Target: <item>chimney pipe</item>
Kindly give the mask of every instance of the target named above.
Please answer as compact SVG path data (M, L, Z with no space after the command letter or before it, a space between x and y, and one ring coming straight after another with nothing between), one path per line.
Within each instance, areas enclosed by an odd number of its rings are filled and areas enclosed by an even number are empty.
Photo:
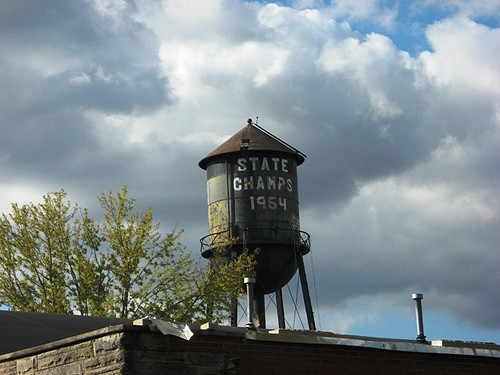
M423 319L423 314L421 301L423 298L423 294L419 293L414 293L411 298L415 301L416 305L416 310L417 330L418 334L415 340L421 343L427 343L426 338L424 334Z
M256 328L253 322L254 310L254 284L256 283L256 279L254 278L244 278L244 284L246 285L247 293L247 313L248 319L246 324L246 328L250 329L255 330Z

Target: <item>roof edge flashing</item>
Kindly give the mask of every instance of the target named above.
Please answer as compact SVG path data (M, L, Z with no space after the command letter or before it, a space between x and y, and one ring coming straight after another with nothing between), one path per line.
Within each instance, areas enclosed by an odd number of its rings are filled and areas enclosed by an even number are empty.
M421 343L410 340L402 340L365 337L323 333L319 332L315 334L307 333L282 332L275 330L273 331L247 331L246 336L247 340L308 344L331 345L364 347L366 348L407 352L429 353L455 355L461 355L500 358L500 347L497 345L492 345L488 348L474 346L473 343L464 343L464 346L436 346L435 344Z

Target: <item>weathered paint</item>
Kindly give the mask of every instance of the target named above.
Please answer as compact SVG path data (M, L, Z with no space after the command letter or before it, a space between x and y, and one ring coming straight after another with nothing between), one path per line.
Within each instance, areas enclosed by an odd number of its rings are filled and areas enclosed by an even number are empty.
M207 188L209 235L202 240L202 255L210 258L212 249L227 242L228 238L235 241L233 248L240 252L243 248L260 249L257 261L257 288L266 293L273 292L286 284L296 272L297 266L296 257L298 253L303 254L309 252L308 235L305 242L300 229L297 166L304 161L304 157L296 150L250 124L211 153L198 164L207 171Z

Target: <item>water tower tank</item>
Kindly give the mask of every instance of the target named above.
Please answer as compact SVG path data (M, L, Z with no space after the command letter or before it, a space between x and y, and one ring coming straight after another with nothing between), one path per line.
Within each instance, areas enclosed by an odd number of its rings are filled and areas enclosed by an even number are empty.
M292 147L255 124L249 119L247 125L200 161L199 166L207 171L207 185L209 234L202 239L202 255L209 259L213 249L231 239L235 241L231 251L240 252L244 249L260 249L257 259L256 274L256 292L267 294L282 288L293 276L297 269L297 256L301 256L309 252L309 234L300 231L297 168L304 160L304 155Z

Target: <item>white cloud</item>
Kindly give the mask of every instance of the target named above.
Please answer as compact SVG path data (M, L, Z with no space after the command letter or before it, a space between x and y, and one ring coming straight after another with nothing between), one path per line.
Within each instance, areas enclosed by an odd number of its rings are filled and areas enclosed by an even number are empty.
M385 3L378 0L367 0L363 1L349 0L344 0L342 1L338 1L332 2L328 10L330 14L335 17L345 18L349 21L364 21L379 25L387 29L392 29L395 25L397 14L397 7L384 7Z
M191 43L167 42L162 45L159 55L163 63L165 74L169 76L172 90L177 97L184 101L197 101L205 95L213 95L213 90L224 88L229 88L236 82L243 82L248 85L264 86L270 78L281 73L286 62L287 52L266 43L248 42L233 46L217 43Z
M268 66L259 67L257 74L254 79L254 81L257 87L260 87L268 83L269 79L272 79L272 77L278 75L283 72L286 62L288 55L287 51L277 49L279 50L272 51L269 57L269 61ZM259 56L262 51L257 51L259 52Z
M91 79L89 75L85 73L81 73L70 78L69 81L71 84L78 85L89 84L91 81Z
M395 47L387 37L373 33L367 36L366 41L360 42L356 37L350 37L338 43L328 42L318 59L319 65L327 72L331 74L343 74L358 82L368 93L371 105L377 115L384 117L394 117L403 113L403 109L388 97L389 92L385 86L387 81L391 79L392 71L404 69L406 65L405 55L396 51Z
M428 27L427 36L435 52L425 51L420 56L428 75L441 85L466 85L474 89L487 91L498 96L500 92L500 71L497 66L500 59L500 29L491 29L465 18L458 18L445 20Z
M127 2L124 0L89 0L90 3L92 3L98 13L104 16L114 17L118 17L125 10L127 6Z

